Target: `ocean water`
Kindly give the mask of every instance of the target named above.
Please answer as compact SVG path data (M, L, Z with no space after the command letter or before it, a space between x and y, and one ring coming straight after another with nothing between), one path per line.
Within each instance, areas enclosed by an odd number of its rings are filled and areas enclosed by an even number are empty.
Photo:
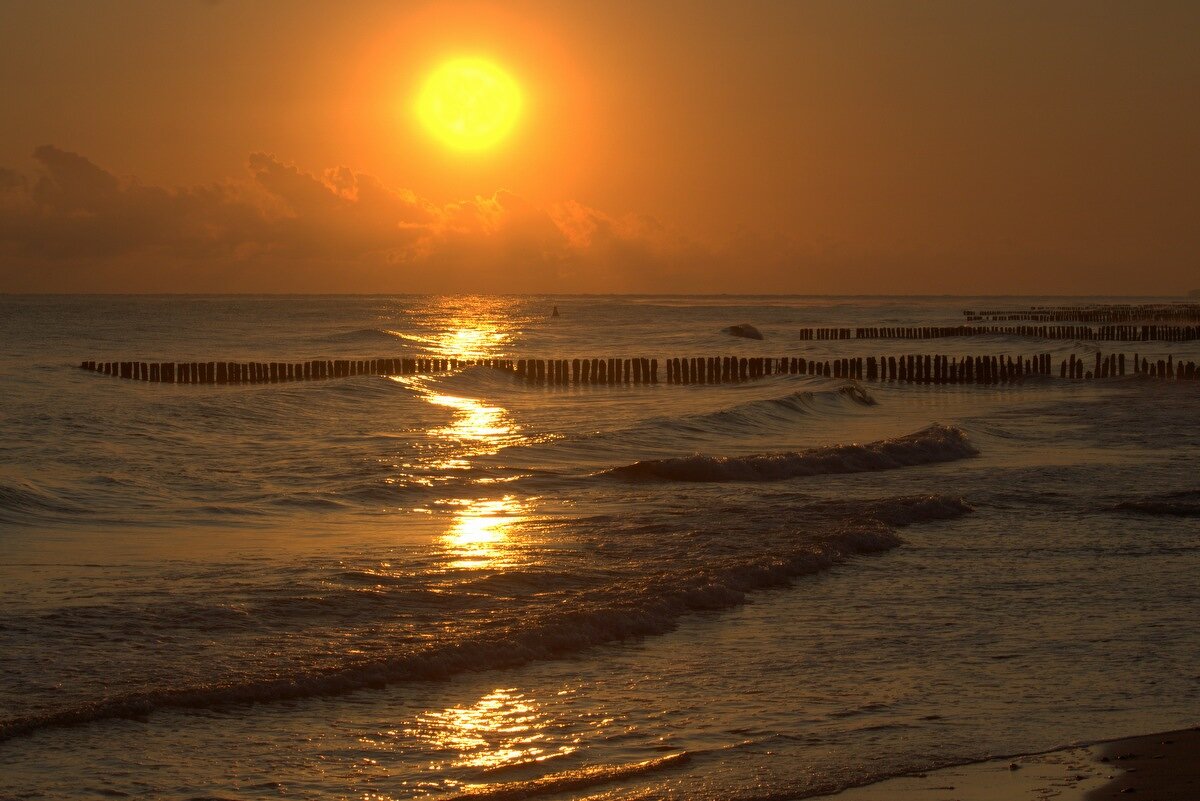
M997 336L927 341L799 341L804 326L957 325L965 309L1071 302L1057 298L540 297L0 297L0 798L328 799L597 798L791 799L816 796L905 772L1200 722L1200 385L1123 378L1079 384L1035 377L1013 386L920 386L784 375L738 385L533 388L488 368L257 386L170 386L118 380L76 369L81 360L270 360L427 355L478 357L860 356L916 353L1085 356L1117 345ZM1198 360L1200 343L1130 343L1124 353ZM737 322L761 328L761 343L720 333Z

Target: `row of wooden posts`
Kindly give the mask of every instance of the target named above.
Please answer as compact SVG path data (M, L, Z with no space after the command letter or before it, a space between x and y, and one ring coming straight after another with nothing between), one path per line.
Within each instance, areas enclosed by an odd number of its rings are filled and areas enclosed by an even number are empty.
M995 335L1020 336L1057 340L1110 341L1136 342L1141 341L1157 341L1182 342L1200 339L1200 326L1166 326L1153 324L1136 326L1117 325L1109 326L1055 326L1033 325L1009 326L944 326L821 328L802 329L799 333L800 340L895 339L925 339Z
M1020 320L1047 322L1107 323L1113 324L1151 321L1200 322L1200 303L1172 303L1168 304L1119 304L1048 306L1031 306L1027 309L966 310L962 314L970 320L1013 321Z
M1043 354L1029 358L1001 356L955 357L923 354L901 356L840 358L825 360L810 360L802 357L758 358L717 357L668 360L668 383L717 383L751 380L777 374L811 375L872 381L888 380L909 383L949 384L954 383L1006 383L1034 374L1049 375L1052 363L1050 354Z
M1090 380L1097 378L1117 377L1126 375L1126 354L1107 354L1096 353L1093 369L1086 369L1087 363L1073 354L1060 362L1059 378L1068 378ZM1173 380L1200 380L1200 368L1192 361L1175 361L1173 356L1151 362L1134 354L1129 366L1131 374L1139 374L1154 378Z
M273 383L367 375L412 375L441 373L471 366L484 366L511 374L531 385L588 385L657 384L660 380L660 364L657 358L560 359L462 359L434 357L320 360L297 362L81 362L81 369L132 380L181 384L216 384ZM957 356L913 354L899 356L859 357L818 360L801 357L741 357L733 356L670 358L663 361L662 379L668 384L710 384L743 382L775 375L811 375L872 381L944 384L992 384L1017 382L1030 375L1051 376L1055 373L1051 353L1028 357L1001 355ZM1059 362L1058 377L1079 380L1123 376L1129 373L1174 380L1200 380L1200 372L1194 362L1176 362L1173 357L1152 362L1135 354L1128 363L1125 354L1095 354L1094 366L1072 354Z
M158 362L125 361L109 362L84 361L81 365L82 369L127 379L160 383L209 384L271 383L306 380L316 380L363 375L408 375L438 373L470 366L487 366L499 369L513 369L514 361L507 359L464 359L432 357L349 360L316 360L300 362Z

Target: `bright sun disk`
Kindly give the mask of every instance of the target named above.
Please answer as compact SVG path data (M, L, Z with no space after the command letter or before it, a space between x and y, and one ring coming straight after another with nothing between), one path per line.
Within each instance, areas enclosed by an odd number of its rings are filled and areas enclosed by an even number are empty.
M480 58L460 58L443 63L426 80L417 99L417 116L429 132L446 146L463 151L480 151L490 149L500 142L515 126L521 107L521 92L513 78L490 61Z

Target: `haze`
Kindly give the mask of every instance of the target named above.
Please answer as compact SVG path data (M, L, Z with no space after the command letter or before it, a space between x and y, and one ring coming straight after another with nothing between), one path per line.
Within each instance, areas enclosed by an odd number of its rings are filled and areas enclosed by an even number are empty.
M1200 4L1188 2L660 2L440 4L385 2L9 2L0 3L0 70L5 122L0 128L0 292L394 292L1181 293L1199 286L1200 62L1196 48ZM524 97L521 117L503 141L479 154L448 149L413 118L417 87L442 61L460 56L485 56L512 75Z

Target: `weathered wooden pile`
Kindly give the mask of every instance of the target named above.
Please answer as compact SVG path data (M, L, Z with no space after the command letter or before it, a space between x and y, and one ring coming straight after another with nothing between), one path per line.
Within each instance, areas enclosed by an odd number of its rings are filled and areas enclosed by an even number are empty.
M528 384L549 386L658 384L660 380L660 362L658 358L528 359L462 359L439 357L316 360L299 362L203 362L83 361L80 366L85 370L131 380L178 384L253 384L316 380L364 375L411 375L440 373L470 366L483 366L509 373ZM932 384L1010 384L1031 376L1054 375L1051 353L1030 356L910 354L898 356L850 357L818 360L799 356L771 357L720 356L663 359L663 378L667 384L712 384L744 382L776 375L811 375L871 381ZM1092 368L1073 354L1060 362L1058 378L1087 380L1127 375L1126 354L1096 354ZM1128 364L1130 372L1154 378L1200 381L1200 372L1194 362L1177 362L1171 357L1152 362L1135 354Z

